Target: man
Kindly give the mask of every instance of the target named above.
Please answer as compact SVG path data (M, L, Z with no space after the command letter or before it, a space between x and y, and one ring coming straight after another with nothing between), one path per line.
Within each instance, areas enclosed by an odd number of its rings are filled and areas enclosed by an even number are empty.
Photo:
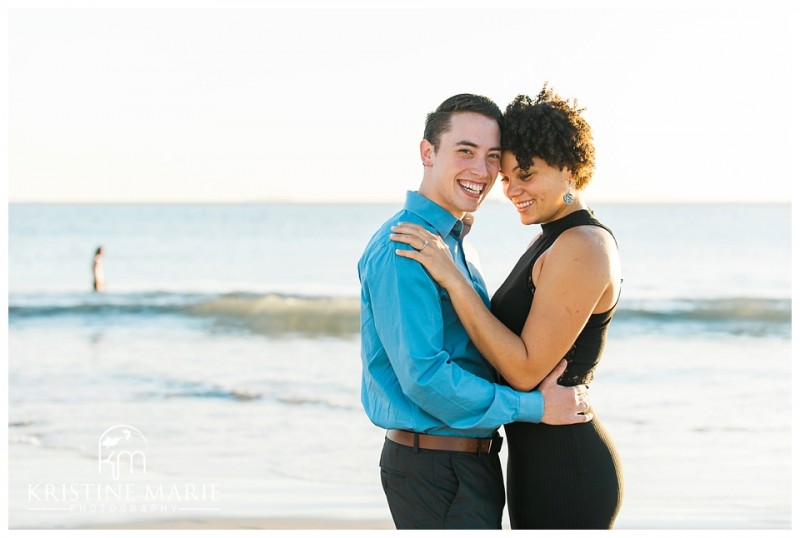
M494 102L482 96L463 94L449 98L428 116L420 150L424 171L419 192L408 192L405 207L378 230L368 244L358 266L362 290L361 336L362 340L362 405L373 423L388 430L380 462L382 483L396 528L501 528L505 495L498 453L502 440L497 434L498 426L515 421L542 422L555 425L588 421L590 417L582 415L584 387L561 387L555 383L565 363L544 381L539 391L523 393L495 383L496 373L472 344L447 297L447 292L433 281L420 263L395 255L396 248L411 248L390 240L390 227L400 221L417 223L442 236L461 271L468 277L488 306L489 299L484 281L463 250L463 238L470 228L462 222L466 214L477 210L499 173L501 112Z

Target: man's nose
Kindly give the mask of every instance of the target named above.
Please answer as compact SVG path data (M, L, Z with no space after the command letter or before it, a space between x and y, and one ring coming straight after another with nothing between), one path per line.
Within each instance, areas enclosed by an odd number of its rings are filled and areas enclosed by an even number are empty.
M472 173L482 178L485 178L489 176L489 167L487 164L485 159L477 159L472 168Z

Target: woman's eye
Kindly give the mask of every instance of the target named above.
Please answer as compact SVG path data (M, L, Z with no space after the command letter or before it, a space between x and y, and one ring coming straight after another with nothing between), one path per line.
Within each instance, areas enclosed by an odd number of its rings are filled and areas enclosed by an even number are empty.
M521 173L519 176L522 181L524 181L528 180L531 176L533 174L527 173Z

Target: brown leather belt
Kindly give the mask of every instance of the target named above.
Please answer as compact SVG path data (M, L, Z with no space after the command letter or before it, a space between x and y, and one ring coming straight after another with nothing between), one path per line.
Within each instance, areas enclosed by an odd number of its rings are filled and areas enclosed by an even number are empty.
M469 438L423 434L402 430L391 429L387 431L386 438L396 443L409 447L415 447L415 436L418 436L416 447L422 449L450 451L487 454L499 452L502 445L503 438L497 434L491 438Z

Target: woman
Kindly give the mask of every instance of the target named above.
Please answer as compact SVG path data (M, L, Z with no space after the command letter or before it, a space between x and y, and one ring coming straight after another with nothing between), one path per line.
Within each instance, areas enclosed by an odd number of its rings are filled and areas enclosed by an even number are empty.
M509 385L520 390L533 390L563 357L570 363L558 383L569 386L590 383L604 347L607 329L617 305L621 284L621 270L615 239L608 229L596 220L582 198L581 190L589 183L594 167L594 150L590 129L576 105L562 99L545 86L535 101L521 94L506 108L500 173L505 195L514 203L524 224L542 224L542 232L533 242L492 298L490 312L453 262L446 246L439 238L421 227L402 223L393 229L393 239L413 246L416 250L398 249L398 255L415 259L444 287L473 342ZM569 426L515 423L505 426L509 449L507 489L510 520L513 528L611 528L622 500L622 473L614 445L593 409L593 421Z

